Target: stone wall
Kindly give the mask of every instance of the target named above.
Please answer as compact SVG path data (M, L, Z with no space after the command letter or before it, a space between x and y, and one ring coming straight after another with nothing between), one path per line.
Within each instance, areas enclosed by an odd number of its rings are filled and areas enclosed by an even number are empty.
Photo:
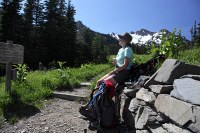
M193 133L200 133L200 67L183 63L173 59L167 59L162 65L158 71L150 77L145 76L141 76L138 81L138 82L125 88L121 96L122 100L120 101L124 104L121 104L120 113L123 121L132 128L136 129L136 133Z

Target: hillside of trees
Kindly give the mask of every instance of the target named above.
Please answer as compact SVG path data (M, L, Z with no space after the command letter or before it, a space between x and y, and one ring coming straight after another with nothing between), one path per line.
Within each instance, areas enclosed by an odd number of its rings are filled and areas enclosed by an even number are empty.
M107 55L111 54L116 53L118 49L117 40L102 34L94 32L88 28L81 28L81 22L75 22L74 16L76 13L75 7L72 5L70 0L67 1L63 0L50 0L42 2L41 0L12 0L14 1L3 0L1 4L0 17L0 42L5 42L8 40L12 40L14 44L19 44L25 46L24 57L24 63L29 65L28 66L33 69L37 69L40 61L44 66L49 67L58 61L66 62L66 66L79 66L82 64L91 62L98 63L103 63L107 61ZM22 1L25 4L22 7ZM81 38L80 35L80 30L81 32Z

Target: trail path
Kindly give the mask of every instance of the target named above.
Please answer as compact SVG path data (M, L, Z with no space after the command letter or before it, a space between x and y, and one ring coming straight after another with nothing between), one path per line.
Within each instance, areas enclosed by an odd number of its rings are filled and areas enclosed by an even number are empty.
M69 101L55 98L50 104L46 104L44 108L42 109L40 113L38 113L35 115L26 119L21 120L13 125L11 125L5 122L2 129L0 129L0 132L3 133L48 133L72 133L74 132L83 133L85 128L86 129L87 129L88 123L89 121L84 120L82 116L78 112L80 105L81 104L75 101ZM95 133L95 131L88 131L88 133Z
M57 95L59 93L59 97L64 95L64 99L56 98L51 99L49 103L48 101L44 106L39 112L34 115L27 118L22 119L14 124L12 125L7 122L6 123L6 119L3 124L0 128L0 133L77 133L84 133L84 130L87 130L87 133L95 133L98 131L92 131L88 129L89 121L85 119L85 117L79 114L79 108L83 102L83 101L78 100L76 99L77 95L85 97L86 95L88 96L90 92L85 85L83 87L76 89L73 90L75 91L69 92L56 92ZM75 101L67 100L65 99L71 95L75 96ZM114 129L106 131L106 133L116 133L119 128L118 129ZM122 131L122 133L128 133L126 132Z
M74 132L83 133L85 128L86 130L87 128L87 133L94 133L97 131L91 131L88 129L89 121L85 120L83 116L80 115L79 111L79 107L80 107L82 102L80 101L72 101L56 98L54 98L50 100L52 101L44 105L43 109L40 110L40 112L28 118L25 118L12 125L6 122L6 119L4 122L1 128L0 129L0 133L76 133ZM80 94L82 96L89 95L89 91L86 87L82 87L78 89L74 89L74 91L70 92L64 92L62 93L67 93L71 95L76 95Z

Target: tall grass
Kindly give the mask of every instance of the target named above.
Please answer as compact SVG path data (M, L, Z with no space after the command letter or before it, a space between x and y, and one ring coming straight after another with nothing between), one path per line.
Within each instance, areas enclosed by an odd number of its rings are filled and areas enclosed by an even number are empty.
M6 92L5 91L5 83L1 83L0 86L0 116L2 114L4 110L3 110L7 105L11 103L11 99L10 95Z
M200 48L193 48L193 49L182 51L179 52L179 56L178 60L191 64L198 65L200 66Z

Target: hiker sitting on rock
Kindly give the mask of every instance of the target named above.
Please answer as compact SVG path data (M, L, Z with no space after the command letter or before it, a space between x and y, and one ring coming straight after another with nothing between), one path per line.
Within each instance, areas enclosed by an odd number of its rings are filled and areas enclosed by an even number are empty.
M106 81L110 83L115 87L118 83L125 82L127 80L128 80L130 73L130 69L132 64L133 52L131 47L130 46L130 42L132 41L132 37L129 33L125 33L121 35L118 35L119 39L119 45L123 46L120 48L116 57L116 58L113 59L113 64L116 66L114 70L110 72L97 81L95 88L95 92L94 90L93 95L97 93L98 89L102 83L102 82ZM86 105L81 106L81 109L86 109L88 108L88 104ZM112 94L111 96L113 96Z

